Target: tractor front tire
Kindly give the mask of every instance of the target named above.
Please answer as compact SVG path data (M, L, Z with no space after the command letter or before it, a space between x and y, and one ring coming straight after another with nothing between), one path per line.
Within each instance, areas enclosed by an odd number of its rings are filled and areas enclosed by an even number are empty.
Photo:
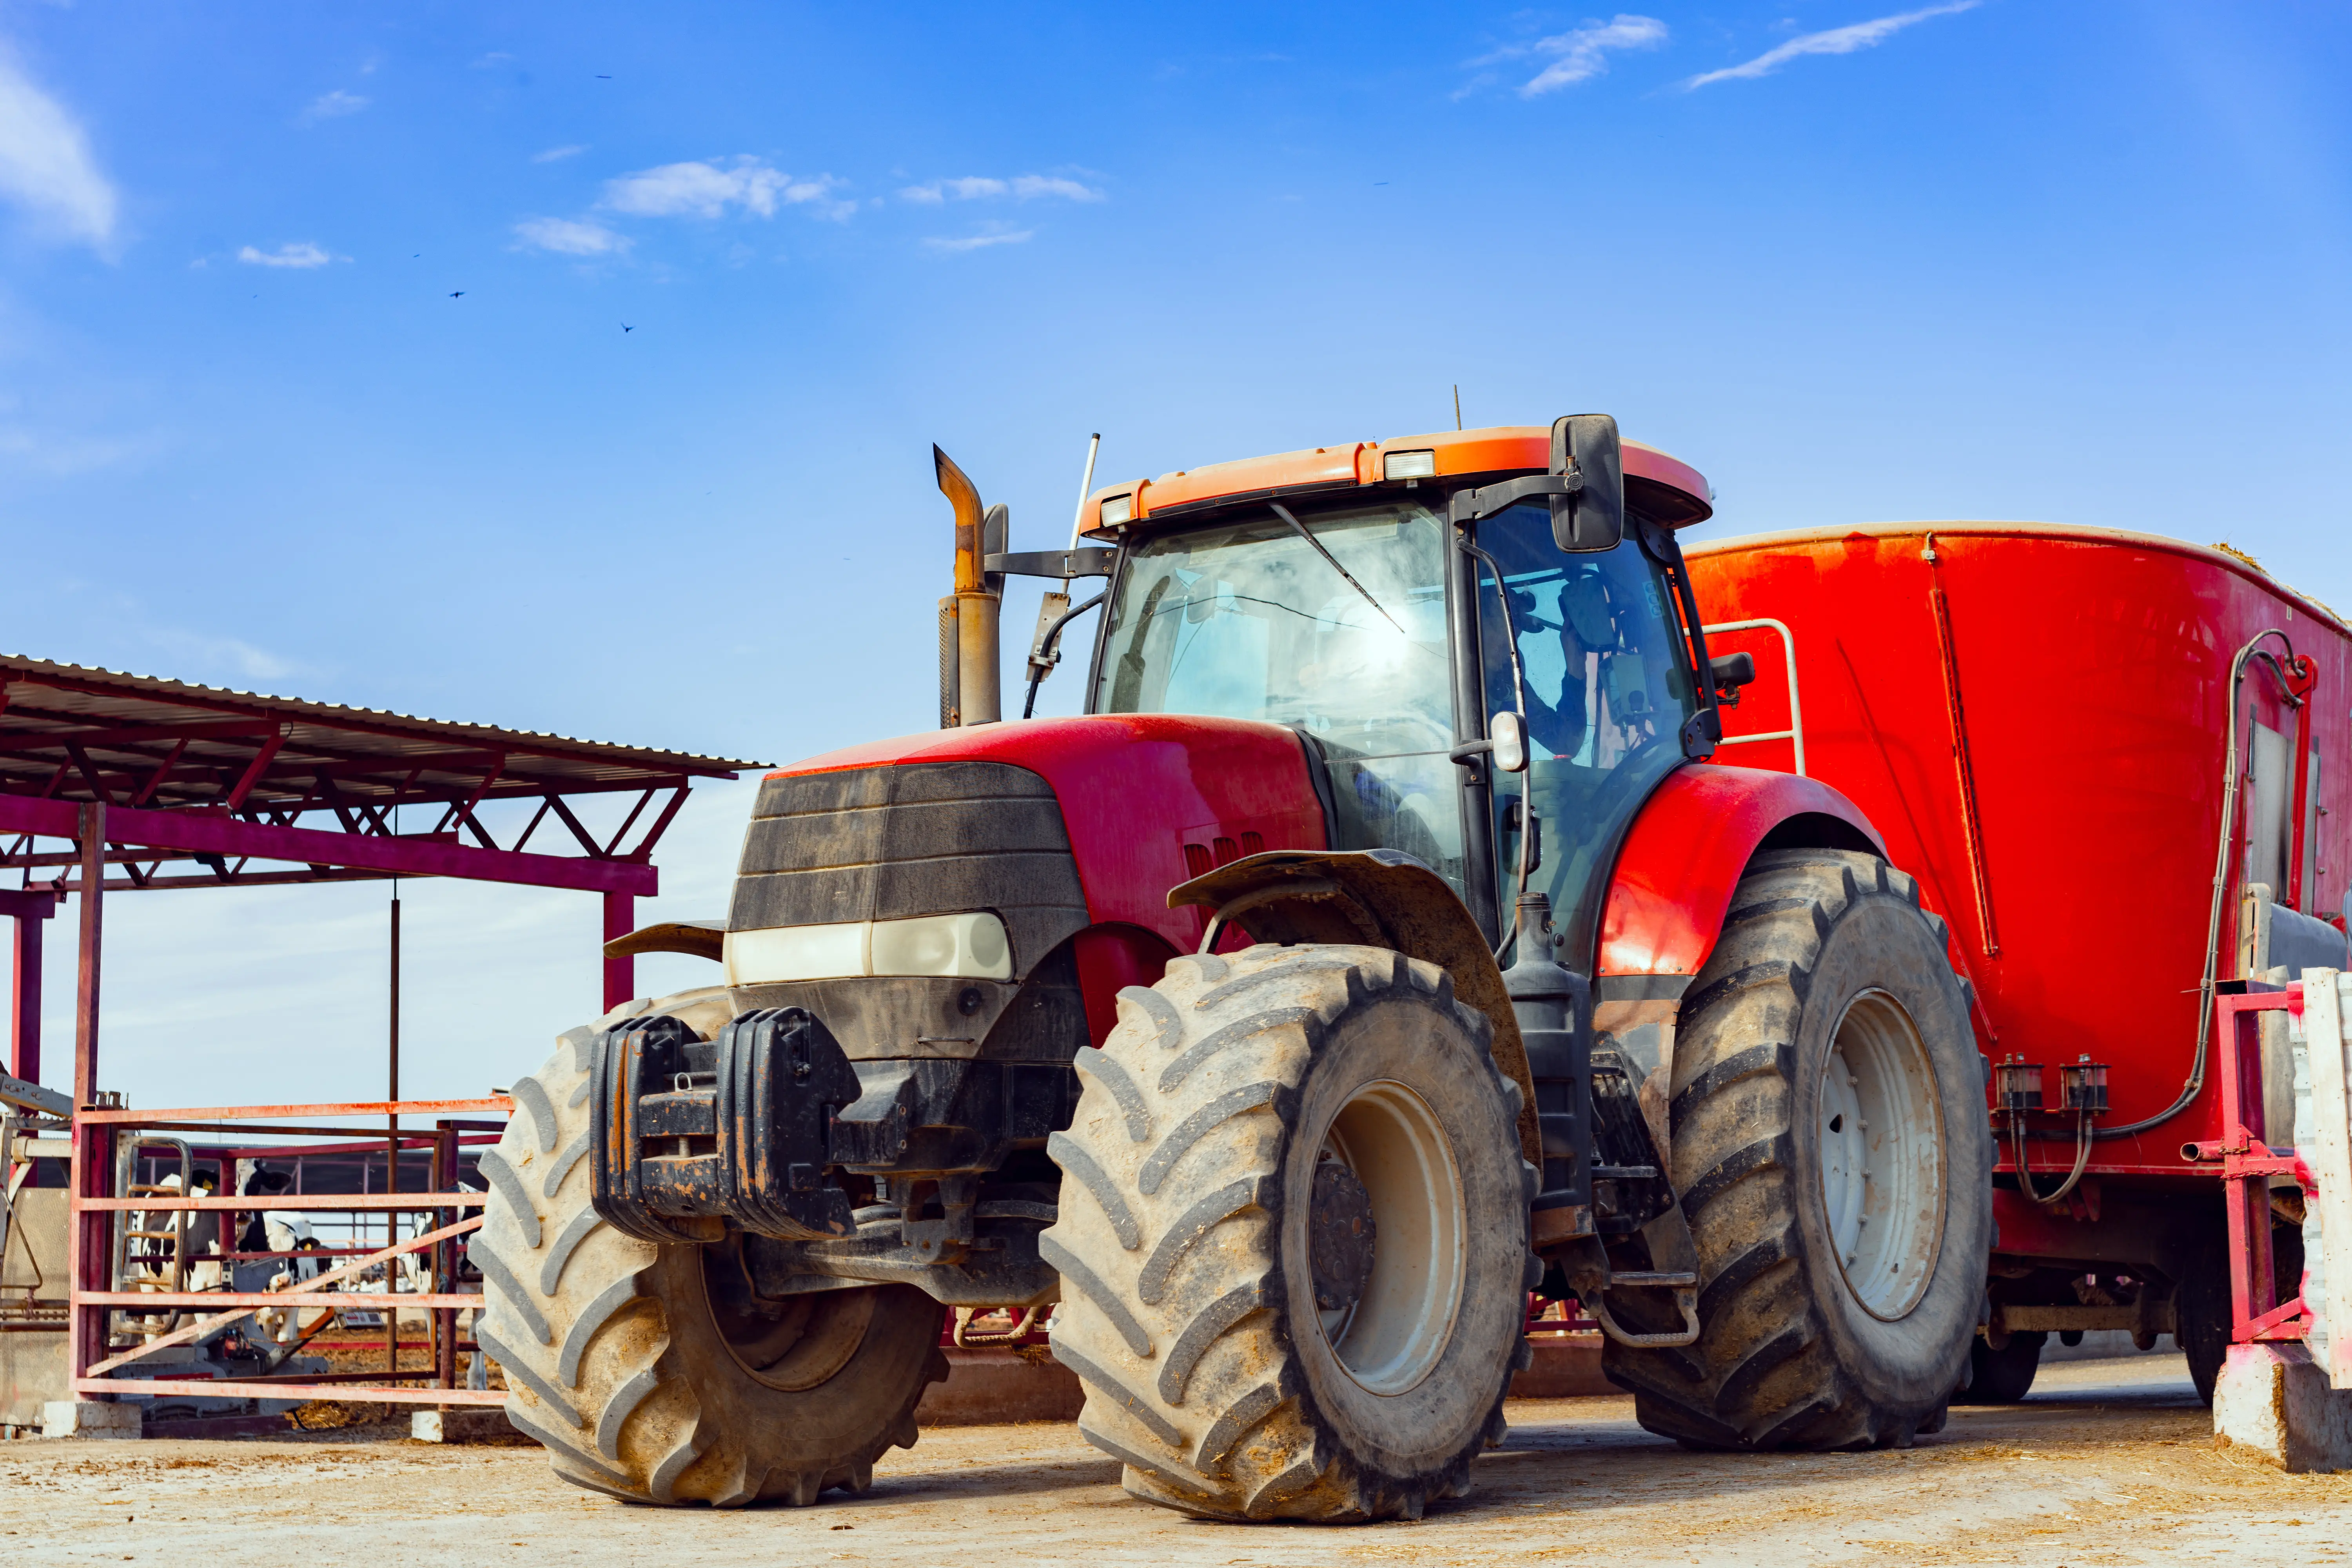
M1735 891L1714 952L1685 994L1675 1038L1670 1104L1672 1179L1697 1247L1701 1338L1677 1350L1604 1346L1604 1373L1635 1395L1637 1418L1650 1430L1698 1448L1822 1450L1908 1445L1916 1434L1937 1430L1969 1360L1984 1291L1990 1226L1990 1161L1981 1065L1942 921L1921 909L1915 882L1872 854L1795 847L1759 854Z
M880 1453L917 1442L913 1410L925 1387L948 1371L938 1344L943 1310L921 1290L897 1285L825 1291L778 1303L755 1301L733 1246L655 1246L617 1232L590 1206L590 1078L596 1026L565 1034L553 1058L513 1088L517 1114L479 1166L488 1192L485 1222L468 1249L484 1278L486 1306L476 1338L506 1374L508 1421L545 1447L559 1478L635 1503L740 1505L765 1499L812 1504L829 1488L863 1492ZM723 1023L677 1009L697 1025Z
M1501 1402L1512 1373L1526 1363L1524 1296L1534 1281L1527 1224L1534 1172L1519 1156L1517 1091L1491 1059L1488 1019L1455 1000L1445 972L1379 947L1271 944L1174 960L1157 986L1127 988L1105 1046L1076 1053L1084 1089L1071 1126L1048 1144L1063 1173L1057 1223L1041 1235L1041 1252L1063 1277L1053 1351L1087 1385L1081 1433L1122 1465L1130 1494L1188 1514L1221 1519L1341 1521L1420 1516L1430 1500L1465 1494L1475 1453L1505 1436Z

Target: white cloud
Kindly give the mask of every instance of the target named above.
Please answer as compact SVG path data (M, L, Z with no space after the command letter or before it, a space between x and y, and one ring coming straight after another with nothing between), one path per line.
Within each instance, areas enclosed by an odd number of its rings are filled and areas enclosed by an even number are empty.
M275 252L264 252L250 245L242 247L237 253L239 262L272 268L305 269L326 266L335 258L315 243L299 242L281 245Z
M573 157L586 151L587 147L583 144L568 144L551 148L532 155L530 161L535 163L548 163Z
M927 205L939 205L949 199L968 200L1010 196L1024 201L1040 197L1059 197L1088 203L1104 199L1104 193L1067 178L1034 174L1020 175L1009 180L981 175L936 180L901 189L899 195L904 200Z
M613 254L625 250L631 243L627 237L594 222L542 217L527 219L514 226L516 233L527 245L555 253L583 257Z
M906 187L899 193L904 199L922 204L938 205L950 195L956 199L971 199L1004 194L1007 188L1003 181L986 177L968 176L951 180L935 180L924 184Z
M178 658L200 663L209 669L230 668L245 679L278 679L303 673L303 666L237 638L185 632L151 626L142 628L145 639Z
M301 119L307 123L354 114L367 108L371 101L368 98L334 89L315 100L304 110Z
M1585 81L1606 71L1609 51L1658 47L1666 41L1670 33L1664 21L1643 16L1620 13L1606 23L1595 22L1562 34L1538 39L1525 48L1506 51L1510 55L1531 54L1551 57L1550 63L1520 88L1521 96L1533 97Z
M156 438L95 437L37 430L11 424L0 424L0 468L19 468L55 477L69 477L138 461L155 453L161 444Z
M1012 183L1013 193L1017 199L1025 200L1045 196L1056 196L1081 202L1093 202L1104 199L1104 192L1066 178L1026 174L1016 177Z
M5 53L0 53L0 196L29 210L40 226L70 240L85 242L104 252L111 248L117 219L117 193L97 164L82 129L56 100L39 89Z
M922 242L926 247L947 253L961 253L996 246L1024 243L1033 237L1034 230L1013 230L998 226L992 226L982 233L960 237L927 237Z
M1683 84L1689 89L1728 79L1752 79L1770 74L1790 59L1811 55L1843 55L1874 47L1896 32L1925 20L1974 9L1981 0L1954 0L1946 4L1798 37L1743 64L1696 76Z
M608 209L637 216L719 218L730 206L762 216L772 216L780 205L814 204L824 216L845 216L856 205L831 195L842 182L830 175L795 178L750 155L739 155L727 166L702 161L681 162L608 180L601 205Z

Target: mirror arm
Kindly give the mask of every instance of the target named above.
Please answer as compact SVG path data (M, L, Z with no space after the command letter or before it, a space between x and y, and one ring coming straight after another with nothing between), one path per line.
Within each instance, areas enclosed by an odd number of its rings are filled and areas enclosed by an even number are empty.
M1448 521L1457 526L1487 518L1526 500L1578 494L1583 489L1583 476L1575 472L1530 475L1473 489L1456 491L1448 501Z

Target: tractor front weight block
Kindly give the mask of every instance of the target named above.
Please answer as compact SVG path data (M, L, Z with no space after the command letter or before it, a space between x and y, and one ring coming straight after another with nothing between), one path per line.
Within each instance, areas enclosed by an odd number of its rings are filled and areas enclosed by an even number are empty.
M632 1020L597 1037L593 1067L593 1205L599 1215L625 1234L664 1244L719 1240L730 1219L747 1232L800 1241L855 1236L851 1200L842 1186L827 1181L829 1128L834 1113L864 1092L858 1076L824 1023L800 1007L742 1013L707 1042L675 1016Z

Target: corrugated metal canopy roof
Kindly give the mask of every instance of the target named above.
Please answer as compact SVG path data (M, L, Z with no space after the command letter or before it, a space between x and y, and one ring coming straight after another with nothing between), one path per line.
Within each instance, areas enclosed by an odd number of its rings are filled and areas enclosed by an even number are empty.
M760 763L635 747L261 694L0 654L0 793L148 806L211 805L278 813L432 803L467 809L482 801L683 786L695 778L730 778Z

